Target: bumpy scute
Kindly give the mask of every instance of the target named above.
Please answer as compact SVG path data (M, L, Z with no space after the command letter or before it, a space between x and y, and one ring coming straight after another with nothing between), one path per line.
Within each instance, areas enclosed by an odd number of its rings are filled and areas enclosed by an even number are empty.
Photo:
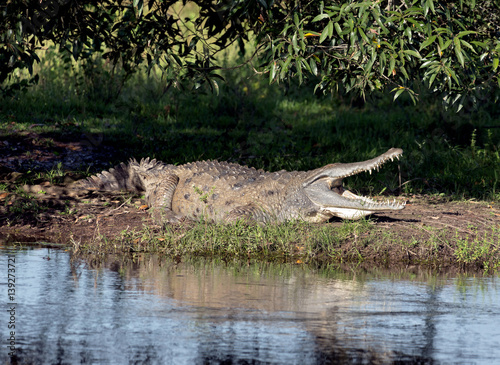
M177 222L183 218L228 223L242 220L263 223L299 219L314 222L326 221L333 216L355 219L378 211L403 209L404 204L390 203L377 203L365 197L359 197L341 188L342 178L361 172L377 169L389 159L399 158L402 153L401 149L392 149L376 158L362 162L345 164L333 164L310 171L281 171L272 173L233 163L213 161L200 161L178 166L147 158L140 161L130 160L128 165L122 163L114 168L91 177L80 183L85 188L104 190L127 190L137 192L145 192L146 199L156 220L163 222Z

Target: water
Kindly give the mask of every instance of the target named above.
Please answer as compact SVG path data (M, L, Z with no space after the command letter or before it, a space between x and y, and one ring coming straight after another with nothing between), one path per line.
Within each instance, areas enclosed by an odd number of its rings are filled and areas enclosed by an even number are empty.
M112 364L231 364L267 363L278 364L370 363L427 363L492 364L500 361L500 293L496 277L438 277L425 273L346 272L339 270L314 270L298 265L255 264L238 263L226 264L197 260L178 264L152 256L141 256L133 264L117 257L96 269L80 261L72 261L68 252L46 248L16 249L0 248L0 331L1 337L0 362L9 363L9 323L12 319L7 293L8 257L15 258L15 346L18 363L53 364L57 363Z

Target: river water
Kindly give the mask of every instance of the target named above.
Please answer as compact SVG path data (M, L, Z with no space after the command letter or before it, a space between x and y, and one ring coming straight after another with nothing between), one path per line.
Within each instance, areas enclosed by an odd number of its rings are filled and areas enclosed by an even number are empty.
M226 263L199 259L178 263L152 255L137 256L133 262L117 257L98 265L71 258L70 253L59 249L2 247L0 251L0 331L1 335L0 362L47 364L236 364L423 363L489 364L500 363L500 290L497 276L481 277L444 275L438 276L414 268L393 272L374 270L344 270L334 267L315 269L301 265L236 262ZM15 277L15 291L8 292L8 281ZM15 357L8 357L15 350Z

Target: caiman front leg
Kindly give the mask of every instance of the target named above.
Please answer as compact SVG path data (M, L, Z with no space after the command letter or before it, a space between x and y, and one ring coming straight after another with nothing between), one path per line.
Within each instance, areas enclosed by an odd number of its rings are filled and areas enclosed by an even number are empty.
M145 173L140 173L146 189L146 200L151 212L152 217L157 224L172 223L179 223L183 217L173 212L172 205L173 196L179 181L179 176L163 171L162 171L152 176Z

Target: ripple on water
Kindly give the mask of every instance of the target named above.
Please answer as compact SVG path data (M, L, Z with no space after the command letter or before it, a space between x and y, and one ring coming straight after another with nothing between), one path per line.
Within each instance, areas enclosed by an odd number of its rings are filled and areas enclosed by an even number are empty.
M233 362L308 364L340 362L440 361L487 363L500 358L500 297L495 277L476 278L460 277L427 277L421 280L397 280L391 277L347 274L341 271L321 272L294 265L248 264L217 264L206 261L196 261L178 264L152 256L142 256L136 264L122 264L116 260L96 269L78 261L72 261L69 252L52 249L12 249L0 248L0 276L6 296L7 278L7 257L15 257L16 293L16 343L19 359L44 363L115 363L138 362L182 364ZM3 331L7 334L8 313L4 309L0 315ZM8 352L5 346L0 353L0 362L8 361Z

